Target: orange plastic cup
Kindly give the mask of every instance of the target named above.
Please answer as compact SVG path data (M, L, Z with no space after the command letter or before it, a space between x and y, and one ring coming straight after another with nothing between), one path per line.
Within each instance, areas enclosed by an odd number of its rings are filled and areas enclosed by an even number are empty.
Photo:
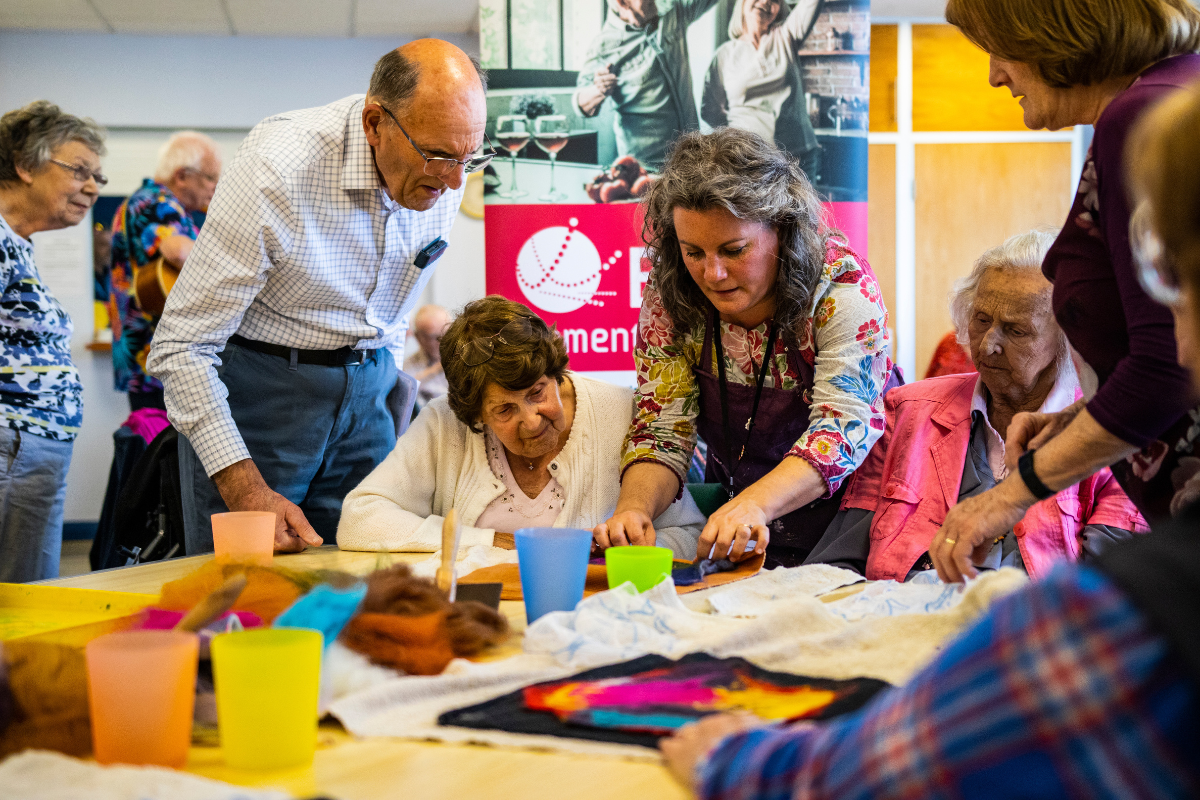
M168 630L140 630L108 634L92 640L85 647L93 745L95 760L101 764L120 763L139 765L157 765L179 769L185 766L191 739L198 658L198 637L194 634Z
M215 554L217 562L247 562L267 566L272 565L276 517L275 512L246 511L212 514L211 519Z

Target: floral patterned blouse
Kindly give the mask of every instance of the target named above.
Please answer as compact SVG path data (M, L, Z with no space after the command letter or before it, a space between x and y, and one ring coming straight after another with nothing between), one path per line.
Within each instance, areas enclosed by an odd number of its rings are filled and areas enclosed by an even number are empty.
M163 389L158 379L146 373L145 366L157 322L137 305L133 290L133 267L130 263L130 243L137 266L144 266L158 258L163 241L179 234L196 240L198 231L189 213L167 187L147 178L139 189L117 208L113 221L112 267L110 281L109 313L113 323L113 341L112 350L115 388L119 391L139 393Z
M809 398L812 408L809 427L787 454L807 460L825 479L828 498L861 463L884 430L882 392L893 366L889 353L888 315L875 277L867 262L840 240L829 239L824 271L815 291L813 306L799 333L802 358L814 368L814 383ZM644 292L635 357L638 379L634 419L625 440L622 470L639 461L659 462L673 469L683 482L696 441L700 393L694 370L701 358L705 332L703 324L673 341L674 325L663 306L652 274ZM768 331L767 322L751 330L721 321L721 331L728 381L753 385L755 363L760 363ZM777 337L764 386L786 389L798 389L802 377L789 369L785 341ZM714 347L712 370L717 370Z

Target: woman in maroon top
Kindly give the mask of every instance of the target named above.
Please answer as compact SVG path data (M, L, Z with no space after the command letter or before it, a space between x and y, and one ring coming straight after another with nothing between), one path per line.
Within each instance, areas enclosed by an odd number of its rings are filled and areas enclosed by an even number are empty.
M1180 479L1179 459L1190 454L1200 433L1200 412L1187 373L1177 363L1172 313L1151 299L1141 287L1129 240L1130 212L1122 167L1126 137L1136 122L1157 101L1200 77L1200 11L1187 0L949 0L945 18L990 55L990 84L1008 88L1022 105L1026 127L1055 129L1093 123L1095 134L1069 219L1043 263L1043 271L1054 284L1053 305L1056 317L1074 349L1086 399L1057 414L1021 414L1010 423L1005 451L1012 475L993 489L953 507L929 550L942 579L955 582L975 574L972 555L981 555L1036 502L1108 465L1143 515L1152 520L1167 515L1173 493L1172 472Z

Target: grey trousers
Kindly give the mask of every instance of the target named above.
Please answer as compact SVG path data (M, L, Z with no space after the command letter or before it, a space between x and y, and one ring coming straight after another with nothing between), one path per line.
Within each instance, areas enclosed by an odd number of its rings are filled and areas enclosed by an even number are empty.
M403 384L407 395L399 401L406 426L415 396L415 381L399 384L394 359L387 350L372 351L360 365L339 367L299 364L291 370L287 359L230 344L224 349L218 375L227 388L230 411L257 468L271 488L299 506L314 529L329 544L334 544L343 498L393 450L401 427L394 412L397 391ZM210 515L229 510L189 442L182 435L179 440L180 477L187 555L213 552Z
M62 532L67 473L71 462L73 442L65 442L0 426L0 582L18 583L58 577L62 542Z

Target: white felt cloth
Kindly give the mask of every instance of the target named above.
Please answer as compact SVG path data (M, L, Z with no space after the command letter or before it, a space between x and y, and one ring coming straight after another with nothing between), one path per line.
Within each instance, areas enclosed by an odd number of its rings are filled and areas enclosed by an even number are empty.
M436 726L437 716L446 711L479 703L530 684L653 653L675 658L695 651L720 657L741 656L767 669L826 678L872 677L900 684L935 656L946 641L981 614L993 600L1028 583L1019 570L1005 569L981 576L960 593L952 607L930 613L901 613L895 616L872 615L851 622L812 596L801 594L765 601L757 597L754 618L700 613L687 609L668 581L639 596L629 584L585 599L572 612L556 612L542 617L526 630L523 654L503 661L478 664L457 660L440 677L398 677L334 701L330 709L354 735L386 736L546 748L558 751L654 760L658 754L643 748L578 740ZM812 578L813 591L837 581L826 572L826 579Z
M106 766L69 757L55 752L29 750L12 756L0 763L0 795L7 800L76 800L81 797L90 800L286 800L293 796L284 792L250 789L160 767Z
M459 548L455 565L456 576L460 579L481 568L507 563L517 563L517 551L486 545L474 545ZM439 549L429 558L411 565L412 573L418 577L434 578L441 559L441 550Z

